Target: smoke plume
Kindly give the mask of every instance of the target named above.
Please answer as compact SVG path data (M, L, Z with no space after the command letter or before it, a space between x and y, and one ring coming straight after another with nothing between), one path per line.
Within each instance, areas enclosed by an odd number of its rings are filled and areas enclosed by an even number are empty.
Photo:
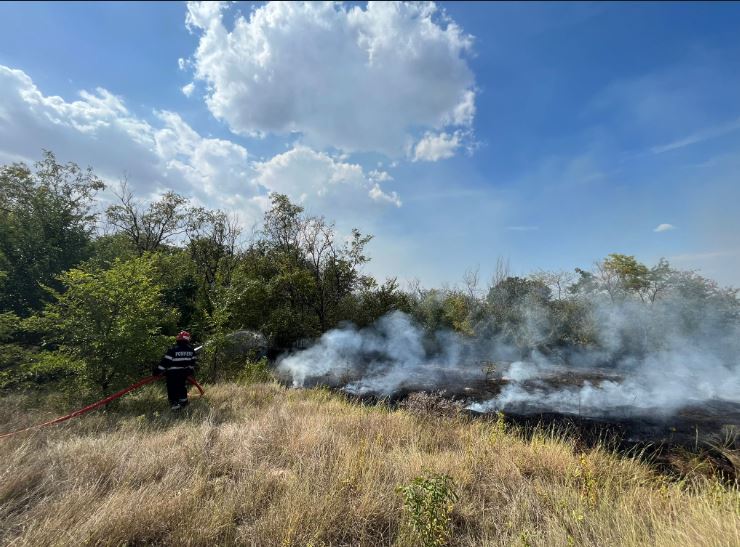
M463 336L450 331L427 332L409 316L396 310L369 327L359 330L350 324L326 333L311 348L283 357L277 367L297 387L319 384L338 386L351 393L387 396L417 390L443 390L467 397L471 410L550 411L576 413L587 416L634 413L668 414L686 406L712 401L740 402L740 330L734 301L727 310L715 302L695 302L683 296L649 304L631 301L615 303L594 298L588 304L588 322L592 326L593 344L548 347L547 341L554 322L546 307L530 301L521 306L517 337L503 336L490 319L477 323L474 336ZM495 363L493 378L485 369L484 363Z

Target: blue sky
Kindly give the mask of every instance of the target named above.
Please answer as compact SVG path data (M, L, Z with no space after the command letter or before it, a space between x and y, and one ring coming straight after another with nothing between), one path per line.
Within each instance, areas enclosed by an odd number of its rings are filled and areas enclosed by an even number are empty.
M499 256L508 258L515 273L589 266L612 251L633 254L650 264L665 256L680 268L695 268L725 284L740 284L740 3L562 4L448 3L430 7L352 4L343 6L239 4L219 8L173 3L0 3L0 161L34 160L42 147L57 151L60 158L91 165L113 184L125 173L138 193L149 197L171 187L201 203L233 210L247 226L259 219L270 191L284 191L311 211L335 219L341 231L354 225L376 235L371 247L373 274L422 279L423 284L458 283L465 269L478 266L485 281ZM189 97L182 89L193 82Z

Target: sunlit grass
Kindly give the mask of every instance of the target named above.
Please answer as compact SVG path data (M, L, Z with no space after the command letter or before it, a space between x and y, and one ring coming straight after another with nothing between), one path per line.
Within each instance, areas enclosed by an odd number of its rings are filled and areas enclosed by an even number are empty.
M397 488L422 475L445 474L452 478L457 498L451 513L452 545L740 545L740 497L737 489L700 476L680 481L665 478L643 463L597 448L580 453L566 439L544 432L526 438L507 431L500 421L471 420L461 416L426 418L401 410L355 404L324 390L292 391L271 383L248 386L225 384L207 386L207 396L180 415L170 415L159 387L148 388L122 401L116 408L79 418L66 424L0 440L0 542L15 545L108 545L164 543L174 545L394 545L411 541L403 531L403 500ZM0 432L53 417L60 408L60 401L34 405L25 396L15 395L0 399Z

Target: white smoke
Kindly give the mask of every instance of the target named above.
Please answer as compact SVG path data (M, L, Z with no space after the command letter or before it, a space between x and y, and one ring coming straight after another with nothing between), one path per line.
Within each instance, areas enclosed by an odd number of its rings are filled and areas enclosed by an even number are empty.
M547 382L536 381L549 373L555 375L563 372L561 367L543 367L530 362L513 362L507 374L511 381L496 398L480 403L474 403L469 406L471 410L482 412L511 409L524 410L528 408L593 416L646 411L668 414L687 406L714 400L740 402L740 375L737 368L729 368L714 356L702 351L687 349L679 352L673 351L660 352L646 356L644 360L622 365L625 370L624 377L618 380L607 379L597 384L587 381L582 386L548 387Z
M465 361L467 344L452 332L437 332L431 342L441 350L431 354L427 347L431 340L426 340L423 332L408 315L396 310L383 317L372 327L358 330L352 325L326 332L314 346L283 358L278 365L278 371L291 375L294 387L302 387L310 380L319 380L332 384L343 384L347 391L358 394L371 393L390 395L405 386L433 389L451 382L459 382L461 378L473 377L477 370L467 370L459 364Z
M668 299L650 306L639 302L591 302L591 322L598 327L593 349L564 348L544 354L535 349L546 339L549 330L548 319L542 308L530 306L522 310L524 336L528 339L529 347L508 343L494 336L465 337L449 331L427 333L408 316L398 311L388 314L371 327L358 329L350 325L328 332L311 348L286 356L278 364L279 371L290 376L295 387L322 383L339 386L352 393L387 395L405 391L450 389L463 394L467 385L486 385L482 362L491 361L497 363L498 394L485 400L470 401L469 409L482 412L494 410L567 412L589 416L636 413L667 414L687 406L717 400L740 403L740 331L736 315L715 308L713 303L700 306L678 299Z

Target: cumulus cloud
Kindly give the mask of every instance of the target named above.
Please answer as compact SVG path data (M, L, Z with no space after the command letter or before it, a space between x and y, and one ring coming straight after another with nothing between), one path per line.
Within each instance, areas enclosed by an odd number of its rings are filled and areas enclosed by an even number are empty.
M313 209L331 208L330 204L341 204L346 207L349 201L358 201L365 194L375 201L386 202L400 206L400 199L395 192L388 194L380 188L379 182L393 180L387 172L375 170L366 175L361 165L347 162L340 158L334 158L326 153L314 150L304 145L296 145L289 151L275 156L267 161L253 163L256 173L255 182L269 191L287 194L296 198L302 203L311 205ZM318 197L323 202L318 204Z
M417 143L414 149L413 161L430 161L432 162L452 157L461 144L461 137L459 133L449 134L443 132L438 134L428 133Z
M60 159L93 166L98 174L113 184L125 175L134 191L144 196L155 195L165 189L172 189L208 206L236 212L244 223L256 222L269 204L268 194L272 191L287 193L295 201L311 195L317 208L321 207L320 199L326 194L335 199L353 199L372 203L387 195L390 201L398 201L396 194L371 193L376 184L393 180L387 173L376 170L367 176L360 165L335 160L329 156L301 146L264 162L253 162L245 148L231 140L203 137L175 112L156 111L148 121L129 112L123 99L100 87L93 92L80 91L78 100L68 101L61 97L44 95L25 72L0 65L0 161L32 161L39 157L42 147L54 151Z
M652 231L657 232L664 232L676 229L676 227L670 224L664 223L657 225L657 227Z
M252 11L248 19L238 15L232 25L223 20L226 4L190 2L186 19L187 27L201 36L192 61L195 77L208 83L206 102L211 112L238 134L250 135L302 133L304 143L317 148L334 148L350 152L367 151L400 157L422 131L471 126L475 113L474 76L465 59L472 49L472 38L432 3L370 3L365 7L331 3L271 2ZM455 149L448 144L442 153L448 156Z
M401 207L402 203L398 195L395 191L388 193L383 191L377 183L375 183L370 190L368 194L374 201L385 202L393 204L397 207Z
M377 182L383 182L392 181L393 177L388 173L379 169L371 170L368 176L369 176L370 180Z
M126 107L123 99L100 87L93 93L81 91L78 100L69 101L57 96L45 96L23 71L0 66L0 148L0 154L7 158L33 160L39 156L41 148L51 149L62 158L93 166L99 174L113 183L126 174L133 188L144 195L156 193L157 189L170 188L217 207L223 205L223 197L228 194L243 195L248 198L255 195L257 187L249 182L248 153L242 146L229 141L202 137L175 113L164 111L155 113L152 123L133 115Z
M189 98L192 94L195 88L195 86L193 82L190 83L182 87L182 91L185 96Z

